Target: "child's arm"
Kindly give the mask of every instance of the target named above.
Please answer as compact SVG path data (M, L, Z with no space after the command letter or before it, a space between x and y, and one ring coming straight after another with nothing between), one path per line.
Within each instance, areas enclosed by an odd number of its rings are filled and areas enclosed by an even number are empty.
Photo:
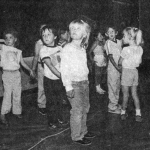
M89 57L91 61L92 62L93 62L92 53L96 47L97 46L97 42L94 42L91 48L90 49L89 53Z
M32 70L35 71L36 69L39 57L39 51L40 53L41 45L37 42L36 41L35 48L35 55L33 59L32 66Z
M33 72L24 61L22 57L22 53L21 55L20 60L21 65L30 72L30 76L34 77L32 76L34 76Z
M118 66L114 60L112 54L109 54L108 57L110 61L116 69L120 72L120 70Z
M61 74L60 73L53 65L51 61L51 60L50 56L49 58L47 57L42 60L48 67L52 72L54 74L59 78L61 78Z
M2 47L3 44L1 44L2 43L5 43L5 40L4 39L0 39L0 45L0 49L1 51Z

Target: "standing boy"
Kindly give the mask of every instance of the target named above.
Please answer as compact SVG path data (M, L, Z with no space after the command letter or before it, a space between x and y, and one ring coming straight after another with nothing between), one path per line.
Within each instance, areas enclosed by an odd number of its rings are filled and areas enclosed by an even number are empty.
M72 108L70 112L71 116L70 119L71 133L71 137L74 142L84 145L90 145L91 141L86 138L92 138L95 136L94 135L87 131L87 127L86 123L87 119L87 114L89 111L90 106L89 101L89 86L88 75L89 71L87 65L87 60L85 46L88 45L88 41L91 29L89 25L82 20L78 19L73 21L69 24L70 35L72 39L71 43L67 44L63 49L61 57L61 75L63 83L66 89L67 95Z

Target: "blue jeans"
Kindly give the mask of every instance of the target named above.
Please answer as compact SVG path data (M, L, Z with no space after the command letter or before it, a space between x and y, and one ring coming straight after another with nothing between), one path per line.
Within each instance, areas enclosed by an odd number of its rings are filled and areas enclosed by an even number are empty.
M89 101L89 82L87 81L82 81L78 82L72 82L72 85L74 89L75 93L74 97L70 99L69 100L70 103L72 108L70 112L71 116L70 117L71 137L73 141L81 140L87 132L87 128L86 124L87 118L87 114L89 111L90 106Z

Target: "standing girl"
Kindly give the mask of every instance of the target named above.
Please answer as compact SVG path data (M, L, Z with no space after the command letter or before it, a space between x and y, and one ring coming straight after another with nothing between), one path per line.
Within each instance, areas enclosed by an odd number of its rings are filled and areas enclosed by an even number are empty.
M142 47L140 45L143 43L142 34L141 30L138 29L134 27L127 27L123 32L124 35L123 40L124 44L129 44L129 46L123 48L122 53L121 51L121 56L119 60L119 65L121 66L122 64L122 74L121 81L123 96L123 100L121 112L121 119L124 120L125 120L127 116L126 111L129 95L129 88L131 88L131 91L135 106L136 111L136 115L135 119L137 122L141 122L142 120L141 114L140 103L137 92L138 80L138 71L136 68L140 65L143 52L143 51Z
M32 71L27 65L24 61L22 57L22 51L16 48L17 38L17 32L13 29L9 29L4 32L4 40L5 46L4 44L0 44L1 56L1 66L3 70L2 78L4 89L4 93L2 105L1 110L1 122L6 125L8 125L5 115L10 112L12 106L12 112L16 117L21 118L22 118L22 114L21 97L21 75L19 70L20 68L20 64L31 73L29 74L33 76L33 72ZM11 94L12 96L12 103L11 100Z
M96 92L98 92L100 94L104 94L105 91L101 88L101 86L103 78L104 72L106 68L106 59L104 55L105 50L104 49L104 45L105 43L104 38L100 31L99 30L96 34L96 38L94 39L96 39L91 48L89 52L90 58L93 63L94 60L95 70L95 80ZM94 53L94 59L93 61L92 52Z

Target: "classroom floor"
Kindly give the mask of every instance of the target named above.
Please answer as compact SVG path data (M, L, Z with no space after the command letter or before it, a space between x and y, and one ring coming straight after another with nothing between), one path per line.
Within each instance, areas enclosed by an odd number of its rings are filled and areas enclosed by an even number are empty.
M70 135L70 128L69 124L58 130L53 130L48 128L46 116L42 116L42 115L38 113L36 100L37 96L37 89L22 92L23 119L16 118L10 113L7 117L9 121L9 127L5 127L0 124L0 150L150 150L150 87L150 79L149 72L150 62L146 61L139 69L140 73L140 78L139 95L141 102L143 121L142 123L135 122L135 115L134 106L133 102L132 97L129 98L129 102L127 111L129 116L126 121L120 121L120 115L112 114L108 113L107 111L108 97L107 93L103 95L96 94L92 84L90 86L90 100L91 106L90 111L88 115L88 119L87 123L88 127L88 130L96 134L96 137L92 139L92 144L89 146L83 146L72 142ZM65 114L65 118L69 120L69 107L65 106L64 112ZM120 104L122 99L122 94L120 97ZM106 87L106 85L103 86Z

